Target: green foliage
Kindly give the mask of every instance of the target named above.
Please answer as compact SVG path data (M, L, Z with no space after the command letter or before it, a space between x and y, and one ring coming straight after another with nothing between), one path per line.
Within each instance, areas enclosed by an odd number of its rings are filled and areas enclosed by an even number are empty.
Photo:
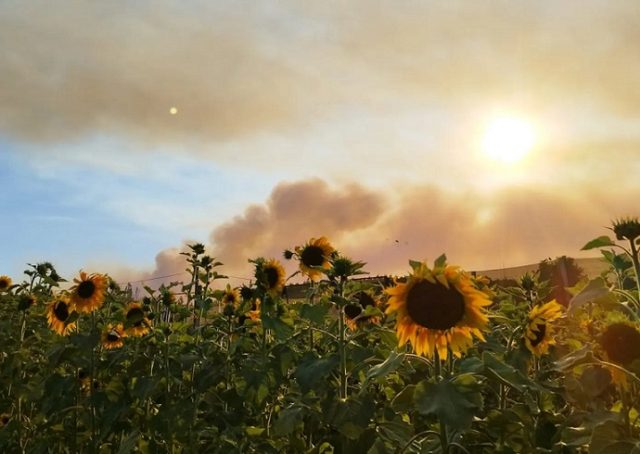
M530 310L553 296L553 271L560 261L545 263L537 273L525 275L507 285L476 284L494 300L484 342L476 342L463 356L432 359L415 356L407 345L398 345L394 317L385 316L386 293L375 280L360 280L365 264L333 252L324 279L309 286L308 296L288 301L270 291L262 278L243 289L241 300L222 305L220 262L206 255L203 244L187 247L188 281L143 288L142 310L125 317L135 291L110 281L101 308L90 314L74 312L71 320L79 328L62 337L48 328L46 304L59 294L62 280L50 263L28 265L25 281L0 294L0 451L5 452L198 453L424 453L428 452L515 453L526 452L597 453L640 452L640 380L637 375L640 357L627 364L612 364L600 339L608 324L624 322L637 329L640 304L622 282L634 272L630 256L603 249L612 271L587 283L576 268L569 286L562 285L571 297L567 313L549 329L555 342L548 354L537 357L524 344ZM130 333L117 348L106 349L104 330L119 323ZM585 245L586 249L614 246L609 238L603 236ZM364 291L377 303L366 307L357 306ZM445 254L435 259L434 270L446 267ZM149 331L137 337L131 329L145 325ZM259 272L266 259L252 260ZM416 270L423 264L412 261L409 266ZM571 269L571 260L560 260Z

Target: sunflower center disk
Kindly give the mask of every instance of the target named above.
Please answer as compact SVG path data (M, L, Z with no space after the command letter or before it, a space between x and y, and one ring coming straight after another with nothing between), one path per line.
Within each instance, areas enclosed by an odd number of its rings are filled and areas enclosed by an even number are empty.
M278 282L278 273L276 269L272 268L266 268L265 271L268 287L271 288L275 287Z
M349 304L344 307L344 312L346 316L350 319L354 319L362 313L362 308L357 305L353 304Z
M640 357L640 333L634 328L621 323L616 323L608 327L603 334L601 339L601 343L610 360L616 363L625 365L632 362Z
M542 342L545 336L546 332L546 323L538 323L536 324L537 332L535 332L535 338L530 341L531 345L531 346L535 347Z
M132 308L134 309L130 309L126 315L126 319L134 326L140 326L142 323L144 317L144 313L141 309L137 308Z
M463 318L465 310L465 303L463 295L454 288L447 288L439 284L435 284L428 281L419 281L411 287L407 296L406 305L408 313L412 320L425 328L437 330L446 330L452 328Z
M120 337L117 333L113 332L110 332L107 336L107 340L110 342L115 342L119 340L120 338Z
M324 263L324 258L323 249L317 246L308 246L301 252L301 260L304 265L309 266L320 266Z
M77 293L80 297L85 299L90 298L93 294L95 290L95 284L91 281L84 281L79 284L77 289Z
M69 316L69 313L68 308L66 304L62 302L59 302L54 308L54 313L57 319L63 322L67 320Z

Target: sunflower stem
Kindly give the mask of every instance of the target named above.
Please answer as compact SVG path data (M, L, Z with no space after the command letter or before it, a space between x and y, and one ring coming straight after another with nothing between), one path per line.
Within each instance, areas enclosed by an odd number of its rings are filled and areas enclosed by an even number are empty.
M95 369L94 358L95 346L92 346L90 352L90 377L89 392L90 406L91 428L91 439L92 453L97 453L96 438L95 410L94 398L93 394L94 382L94 375ZM92 336L96 329L96 325L95 310L91 314L91 330L90 332Z
M635 244L635 239L630 240L631 250L631 258L633 263L635 276L636 280L636 287L638 292L639 300L640 302L640 265L638 257L638 252L637 248Z
M425 440L431 436L435 436L440 437L440 433L437 432L432 430L427 430L414 435L398 452L398 454L403 454L413 443L422 438L424 440Z
M338 325L339 343L338 345L339 349L340 371L340 387L339 394L341 399L346 399L348 391L346 351L345 320L344 307L342 303L344 295L344 287L343 282L340 282L337 287L339 299L337 305L339 310Z

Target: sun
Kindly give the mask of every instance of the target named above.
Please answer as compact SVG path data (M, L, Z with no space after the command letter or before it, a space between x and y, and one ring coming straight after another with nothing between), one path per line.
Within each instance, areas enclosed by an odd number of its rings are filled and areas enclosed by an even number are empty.
M519 161L526 156L533 146L535 141L534 133L532 125L524 119L513 117L499 117L490 122L485 131L482 145L485 153L492 159L506 163L514 163Z

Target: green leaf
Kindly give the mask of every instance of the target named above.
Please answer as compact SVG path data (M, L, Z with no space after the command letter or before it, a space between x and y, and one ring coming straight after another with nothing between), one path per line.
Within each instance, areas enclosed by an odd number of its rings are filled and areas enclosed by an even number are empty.
M339 362L339 358L336 354L323 358L319 358L313 353L310 352L305 354L295 371L294 375L304 392L309 390L314 387L314 385L328 376L337 366Z
M119 447L118 454L127 454L132 452L137 443L140 433L137 431L133 431L125 438L121 442Z
M614 246L617 244L611 240L608 236L604 235L590 241L580 249L583 250L588 250L596 248L604 247L609 246Z
M293 432L297 424L302 421L303 413L303 407L289 407L280 412L273 426L273 433L277 436L286 436Z
M624 429L619 425L612 421L606 421L593 429L589 451L590 454L636 454L640 453L640 445L634 440L627 439L624 435Z
M596 397L602 394L608 387L611 383L611 375L609 371L602 367L598 366L599 367L590 367L584 370L580 377L580 382L582 385L584 392L590 397Z
M333 409L331 423L337 430L348 438L354 440L358 438L367 427L375 411L375 403L373 398L365 395L363 398L355 398L351 397L346 400L338 400Z
M615 296L611 293L604 280L600 277L599 277L592 280L579 292L569 301L569 310L572 311L590 302L595 302L599 304L613 303L617 302Z
M391 351L389 357L385 361L370 368L366 375L365 381L378 378L382 378L393 372L398 369L404 360L404 353L399 353L395 351Z
M587 362L593 361L593 355L591 350L591 346L585 345L579 349L572 352L566 355L558 360L554 363L554 369L558 371L564 371L582 363Z
M251 437L258 437L260 436L264 433L265 429L263 428L253 426L249 426L245 428L245 430L246 434ZM275 424L274 427L275 429Z
M415 433L413 425L400 419L399 421L393 421L383 422L378 425L381 435L395 444L399 444L404 445Z
M414 394L414 404L418 412L424 415L434 415L438 417L441 422L455 429L464 429L470 427L476 408L476 404L451 381L446 381L438 383L433 383L423 379L416 387Z
M530 384L529 380L519 371L510 365L503 362L498 359L492 354L485 351L482 355L482 360L484 364L484 373L487 377L496 379L501 382L515 389L520 392L524 392L524 387Z
M271 329L279 340L285 340L290 338L293 333L294 328L290 326L281 319L280 318L270 317L263 313L262 317L263 329Z
M408 411L413 408L414 395L416 387L415 385L408 385L395 396L391 402L391 408L395 411L399 413Z
M321 304L303 304L300 310L300 317L310 321L318 325L322 324L328 312L329 308L327 305Z

